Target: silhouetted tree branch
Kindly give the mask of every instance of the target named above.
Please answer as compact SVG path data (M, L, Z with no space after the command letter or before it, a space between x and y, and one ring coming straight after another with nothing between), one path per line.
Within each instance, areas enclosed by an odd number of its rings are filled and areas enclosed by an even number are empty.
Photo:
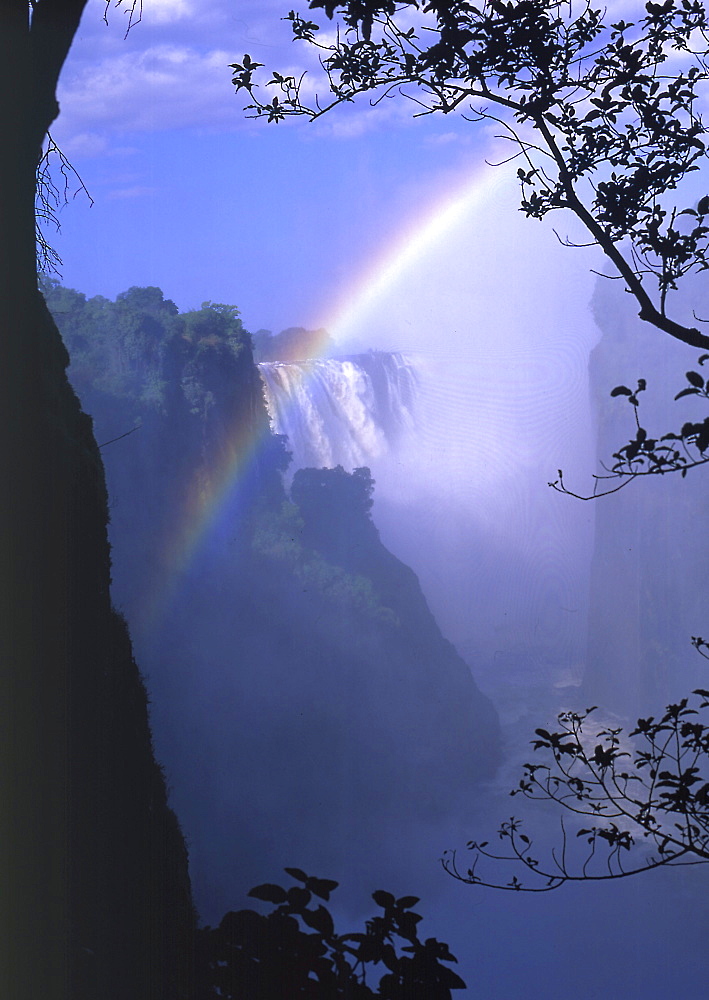
M647 2L637 22L609 21L608 12L582 3L579 8L560 0L489 1L477 6L461 0L417 0L401 3L366 0L311 0L310 9L323 8L329 20L339 16L343 25L334 41L319 42L320 25L292 11L285 18L291 22L294 37L318 48L328 94L325 102L304 103L303 78L274 71L264 84L276 93L270 101L258 96L261 65L246 55L232 65L235 90L248 92L252 115L276 122L292 116L318 117L365 94L373 106L395 93L415 101L420 115L466 111L476 120L500 122L521 163L517 172L522 192L521 208L528 217L540 219L555 210L570 209L614 266L639 305L639 318L692 347L709 348L709 335L674 320L667 312L668 295L686 273L707 269L709 196L682 210L666 199L707 155L706 129L696 105L709 80L706 9L699 0ZM648 288L647 277L653 278L655 293Z
M578 499L591 500L617 492L639 477L663 475L678 472L684 478L689 470L709 464L709 416L701 421L686 421L678 432L669 432L659 437L651 437L640 423L638 415L639 393L646 390L646 380L640 379L635 391L622 384L611 391L612 397L626 397L633 408L636 431L635 436L612 456L615 462L605 468L605 474L593 476L595 483L592 495L583 495L569 489L564 482L563 471L559 470L557 480L547 484L557 491ZM689 396L698 396L709 400L709 385L699 371L690 370L684 375L688 384L675 395L675 400ZM709 355L703 353L698 360L699 367L709 360ZM605 488L608 482L616 482L616 486Z
M627 735L619 728L592 729L594 707L582 712L561 712L556 732L538 728L532 746L544 755L544 763L526 763L518 787L510 794L557 804L562 810L560 835L552 846L538 848L522 828L522 821L513 817L503 823L497 834L504 847L500 854L485 841L471 841L466 845L473 858L463 868L455 852L448 852L442 862L446 871L460 881L509 890L546 892L572 881L601 881L626 877L660 867L709 863L709 726L701 721L701 712L709 707L709 690L697 689L691 697L669 706L660 718L639 719L635 729ZM509 882L496 877L502 863L513 867ZM693 644L701 653L709 647L701 637L693 637ZM574 834L568 831L563 816L570 816Z

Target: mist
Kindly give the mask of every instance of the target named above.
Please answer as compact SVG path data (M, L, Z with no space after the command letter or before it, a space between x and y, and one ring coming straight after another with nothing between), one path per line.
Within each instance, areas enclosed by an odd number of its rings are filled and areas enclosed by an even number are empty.
M402 351L413 358L419 379L416 428L389 462L371 462L377 484L375 519L386 543L419 573L427 597L445 634L475 663L476 677L484 684L494 683L501 657L530 656L538 662L526 682L553 683L578 672L585 652L585 619L595 511L552 492L548 485L561 467L569 481L588 486L596 457L587 373L589 353L600 335L589 309L596 277L589 271L595 260L588 251L563 247L550 228L526 220L518 210L516 181L499 169L480 174L450 224L382 288L333 331L344 338L344 350L361 343L377 349ZM578 233L563 217L557 223L559 234L572 239ZM557 661L553 672L539 660L551 654Z

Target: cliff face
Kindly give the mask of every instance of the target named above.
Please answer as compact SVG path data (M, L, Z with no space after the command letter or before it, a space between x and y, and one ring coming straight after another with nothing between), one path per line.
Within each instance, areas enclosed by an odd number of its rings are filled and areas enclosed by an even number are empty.
M288 496L279 476L286 464L283 442L269 435L261 385L252 361L249 339L227 307L212 307L180 316L158 295L152 301L164 334L156 350L143 339L131 374L118 383L115 366L99 362L127 338L109 321L103 334L77 345L81 314L99 307L114 318L113 304L76 303L65 311L68 343L76 346L71 374L93 412L100 441L110 441L139 423L140 429L104 448L110 486L119 601L138 627L140 658L148 670L158 751L174 787L174 804L188 835L198 902L204 919L217 920L243 890L293 864L351 882L353 871L374 880L376 872L402 872L403 888L411 888L410 866L403 859L422 830L439 829L435 852L448 845L439 832L464 814L478 781L492 774L500 754L496 714L475 686L469 668L440 634L413 573L384 548L370 517L372 484L366 469L349 476L341 469L299 472ZM137 325L146 329L146 309Z
M684 478L677 474L639 479L618 493L595 502L595 543L592 568L588 658L584 689L589 702L635 717L680 697L705 682L704 662L691 648L690 637L706 632L705 584L707 549L703 527L707 511L706 470L694 469ZM706 411L692 398L674 402L674 396L685 384L684 371L697 368L697 352L651 330L638 320L626 294L609 281L598 285L594 304L595 316L604 335L591 356L591 382L597 409L599 461L608 464L612 454L636 434L633 413L625 398L609 398L612 387L623 384L634 388L639 377L647 379L648 389L639 396L638 418L652 438L679 429L686 420L704 419ZM707 312L705 282L691 281L679 305L691 320L693 308L700 317Z
M3 905L2 992L4 996L123 1000L127 997L188 998L191 987L191 938L194 922L185 846L175 817L167 805L164 779L152 753L145 689L133 658L125 623L111 607L106 487L91 424L64 375L68 357L51 317L39 297L26 323L26 362L15 370L13 436L5 432L7 469L3 486L2 677L2 767Z

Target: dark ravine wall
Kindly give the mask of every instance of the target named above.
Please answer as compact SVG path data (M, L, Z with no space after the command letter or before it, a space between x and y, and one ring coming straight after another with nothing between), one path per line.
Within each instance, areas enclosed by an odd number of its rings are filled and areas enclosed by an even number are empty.
M167 805L164 782L152 752L144 691L124 624L111 607L106 493L102 465L90 424L66 378L68 355L37 288L35 210L36 176L44 139L59 110L55 95L58 78L80 20L85 0L47 0L35 4L7 3L0 8L0 259L0 752L0 996L13 1000L186 1000L192 993L191 953L194 918L184 845L175 817Z
M11 418L23 432L24 446L6 446L9 472L3 491L3 589L2 762L3 840L10 848L3 853L2 954L0 993L7 997L124 1000L128 997L189 998L191 989L191 938L194 922L185 846L175 817L167 804L164 778L152 752L145 689L133 657L125 623L111 607L107 498L102 466L90 424L64 374L68 358L53 320L36 292L30 322L25 319L29 365L16 369L18 389Z
M595 501L595 544L592 564L588 654L583 697L612 711L635 718L640 714L657 711L670 700L675 701L706 681L706 664L691 647L690 636L706 633L706 565L709 554L704 527L709 509L705 468L690 471L685 479L676 474L636 480L618 493ZM598 424L598 459L608 465L614 452L636 434L632 410L624 397L610 398L610 390L621 383L634 388L639 378L647 379L648 389L641 396L638 417L651 438L679 429L686 420L704 419L706 411L695 399L674 401L674 396L685 384L684 371L697 368L697 351L658 335L638 320L628 295L616 283L600 281L594 299L594 312L603 336L591 355L590 374ZM707 316L706 279L687 279L678 305L692 321L692 311Z
M479 781L492 775L500 754L496 713L475 686L469 669L439 631L412 572L386 551L370 518L371 483L365 470L351 477L341 470L298 473L289 498L280 479L287 462L282 442L269 436L261 383L253 363L249 338L234 315L214 306L181 316L157 289L129 291L114 305L55 288L49 297L75 358L70 372L96 422L99 441L108 441L137 425L140 429L104 448L111 496L118 601L136 627L141 660L149 675L158 752L167 766L177 810L187 832L201 916L217 921L255 881L273 879L286 864L352 882L378 858L382 869L394 872L417 832L463 815ZM146 622L143 612L170 568L166 547L188 499L210 489L210 476L244 446L251 453L227 505L220 532L206 534L161 615ZM429 859L434 877L437 854Z

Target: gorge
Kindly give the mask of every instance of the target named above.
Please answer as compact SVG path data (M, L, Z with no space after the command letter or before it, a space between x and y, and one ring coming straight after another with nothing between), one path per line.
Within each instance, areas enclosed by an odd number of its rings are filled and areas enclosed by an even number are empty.
M549 901L460 896L435 868L439 854L509 812L508 790L515 780L514 754L561 703L582 696L582 670L569 671L568 645L585 657L585 611L564 622L551 581L587 576L588 561L566 565L559 545L531 501L519 504L519 523L505 513L526 494L524 480L498 506L513 539L529 533L519 551L501 549L486 499L470 506L464 486L472 470L477 474L475 427L450 420L461 386L481 386L481 371L469 365L449 369L420 352L347 353L344 359L268 361L285 417L302 434L289 470L289 443L270 433L262 386L236 308L209 304L183 314L157 289L131 289L112 302L63 289L55 283L45 290L72 354L71 378L93 418L107 468L114 552L114 599L130 621L138 658L147 675L155 743L188 844L197 907L203 920L214 923L257 881L273 881L288 864L341 881L345 913L363 912L371 888L421 892L456 954L464 956L464 977L481 976L490 997L510 997L532 961L540 963L532 988L560 998L588 943L568 932L566 915L571 904L597 948L613 954L613 975L636 976L637 964L622 961L622 934L628 920L641 921L653 896L653 886L577 893ZM662 898L675 922L662 947L691 949L693 928L682 903L691 886L674 875ZM432 595L462 635L467 627L477 654L465 661L442 635L427 605ZM646 583L624 577L625 598L597 615L593 633L623 635L626 601ZM661 984L661 947L650 934L643 945L643 981ZM601 535L595 541L599 568L590 607L606 588ZM308 457L328 454L343 467L297 469ZM600 534L616 547L618 530L599 513ZM611 706L617 660L603 676ZM496 713L480 688L493 696L503 723L503 744ZM424 591L407 563L423 565ZM437 564L454 570L444 581L432 571ZM556 987L543 974L553 955ZM358 413L356 436L348 426L347 413ZM315 370L312 393L303 374Z
M496 712L478 689L468 666L440 633L413 572L385 548L370 516L373 485L368 469L297 470L287 492L280 478L288 463L287 442L270 434L259 374L235 309L221 306L180 314L158 289L132 289L110 302L62 289L54 283L45 289L72 354L71 377L93 419L103 449L111 498L111 536L114 549L114 598L130 623L138 657L149 678L156 749L173 789L172 800L188 839L196 904L203 919L215 920L259 878L267 880L289 863L360 885L364 899L376 882L405 885L426 838L449 839L469 808L470 789L492 775L500 756ZM364 358L314 363L352 389L334 423L359 461L401 432L413 409L414 371L401 357L375 354ZM377 435L357 443L341 418L350 404L370 415L359 426ZM406 828L409 847L402 851L396 829ZM312 395L325 400L322 377Z

